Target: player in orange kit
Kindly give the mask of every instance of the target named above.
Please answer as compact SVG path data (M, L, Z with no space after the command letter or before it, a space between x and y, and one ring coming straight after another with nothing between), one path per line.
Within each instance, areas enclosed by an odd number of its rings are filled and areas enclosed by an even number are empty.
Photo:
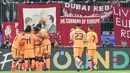
M78 64L77 71L79 72L80 71L80 67L82 63L81 59L80 59L82 55L82 53L84 49L84 44L86 41L86 33L81 29L79 28L81 28L81 24L77 23L76 25L76 29L75 30L71 32L70 36L70 40L72 40L74 42L73 47L74 58L77 64Z
M20 46L21 42L24 38L23 34L24 36L24 31L23 30L19 30L19 32L18 33L14 39L12 46L12 55L13 59L12 64L12 69L10 70L15 71L16 69L16 64L18 60L20 51Z
M95 64L97 69L98 69L98 65L96 61L95 62L96 49L97 45L95 44L98 42L98 38L97 33L93 31L94 29L92 25L90 25L89 27L88 25L88 30L89 32L87 34L87 41L88 47L87 45L88 53L89 54L87 54L89 58L88 60L90 68L89 72L90 71L94 70L93 69L92 66L92 62Z
M40 32L41 35L38 37L41 37L43 39L42 44L43 42L42 46L44 47L44 59L45 59L44 63L46 64L47 70L50 70L50 62L51 48L51 43L49 39L49 35L47 30L43 29L41 29ZM41 28L40 24L38 27Z
M42 57L44 52L44 48L42 46L43 42L42 44L42 38L39 37L40 34L39 33L40 29L38 27L34 27L35 33L36 38L37 36L37 41L35 45L35 49L36 63L36 70L38 71L42 71L43 69L43 58Z
M19 57L18 70L20 71L25 69L24 56L24 50L25 48L24 41L22 41L20 47L20 53Z
M31 69L34 70L35 64L35 58L34 49L34 45L36 41L36 36L32 33L31 32L31 27L32 26L28 25L25 30L26 34L25 33L26 40L24 41L25 45L24 55L25 63L25 70L28 70L29 66L30 63L31 65Z

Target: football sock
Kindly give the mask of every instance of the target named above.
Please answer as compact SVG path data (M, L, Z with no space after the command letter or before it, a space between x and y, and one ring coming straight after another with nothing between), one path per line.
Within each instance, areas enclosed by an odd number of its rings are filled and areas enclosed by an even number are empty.
M89 63L90 70L94 69L92 67L92 61L87 62Z
M25 68L25 63L22 63L22 70L26 69Z
M28 60L25 60L25 69L28 70L28 62L29 64Z
M97 62L95 58L92 60L95 65L97 65Z
M44 66L43 62L39 62L40 70L41 72L43 70L43 66Z
M36 61L36 71L40 70L39 69L39 63L40 62Z
M16 68L16 61L12 61L12 68Z
M32 60L31 65L31 69L34 69L35 67L35 60Z
M18 66L18 70L21 70L22 63L19 63Z
M47 59L46 60L46 65L47 69L51 70L50 69L50 58L49 58Z

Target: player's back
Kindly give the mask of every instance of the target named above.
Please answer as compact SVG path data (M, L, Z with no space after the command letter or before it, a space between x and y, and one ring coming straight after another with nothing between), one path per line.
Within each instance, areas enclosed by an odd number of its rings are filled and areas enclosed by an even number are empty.
M21 42L23 38L24 38L22 34L17 34L14 39L13 42L12 47L18 49L19 49L20 45Z
M75 29L73 33L72 34L73 39L72 37L74 44L73 46L76 47L84 47L84 43L86 39L86 33L81 29Z
M90 31L92 32L88 32L87 35L88 48L96 49L96 44L98 41L98 37L96 33L97 32Z
M34 49L34 45L36 41L36 36L34 34L30 33L30 35L28 32L26 35L25 33L26 40L24 41L25 45L25 49Z

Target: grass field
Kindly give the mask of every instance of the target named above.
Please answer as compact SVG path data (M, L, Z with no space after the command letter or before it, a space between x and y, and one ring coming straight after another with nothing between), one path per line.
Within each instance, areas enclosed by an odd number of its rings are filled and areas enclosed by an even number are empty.
M78 72L74 71L40 71L42 72L34 71L17 71L15 72L18 73L130 73L130 70L110 70L112 71L108 70L110 71L105 70L107 71L104 70L102 71L82 71ZM12 71L11 71L0 71L0 73L16 73Z

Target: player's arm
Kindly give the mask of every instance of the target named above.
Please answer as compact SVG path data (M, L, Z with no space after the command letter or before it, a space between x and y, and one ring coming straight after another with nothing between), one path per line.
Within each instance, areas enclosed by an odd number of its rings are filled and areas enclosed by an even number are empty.
M73 41L73 37L74 33L71 32L70 35L70 40Z
M49 39L50 38L47 32L46 34L45 32L44 37L44 38L48 38Z
M87 33L86 36L86 42L88 42L90 40L89 33Z
M33 45L37 46L40 46L42 43L42 39L41 41L40 37L37 37L37 38L36 42L38 42Z
M98 43L98 37L96 33L95 32L95 36L96 40L95 38L95 43Z
M84 31L84 43L88 42L87 41L87 35Z
M48 33L44 33L46 32L39 34L38 37L43 38L49 38Z
M24 50L23 47L24 45L25 47L25 40L22 40L20 43L20 50Z

